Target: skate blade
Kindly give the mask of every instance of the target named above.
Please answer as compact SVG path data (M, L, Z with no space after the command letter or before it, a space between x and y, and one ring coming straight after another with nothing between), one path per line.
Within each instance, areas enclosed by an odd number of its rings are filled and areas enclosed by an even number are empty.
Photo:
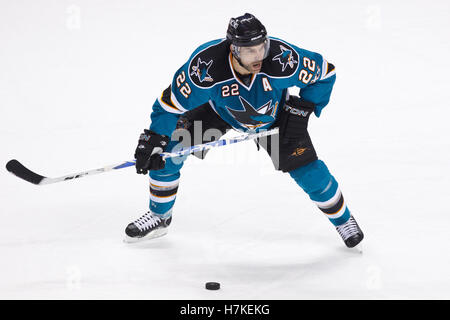
M127 235L124 236L126 237L122 240L126 243L135 243L153 239L161 237L167 234L168 233L168 229L166 228L160 228L150 233L143 237L137 238L130 237Z
M359 254L363 254L363 247L361 243L359 243L359 244L352 248L350 249L353 251Z

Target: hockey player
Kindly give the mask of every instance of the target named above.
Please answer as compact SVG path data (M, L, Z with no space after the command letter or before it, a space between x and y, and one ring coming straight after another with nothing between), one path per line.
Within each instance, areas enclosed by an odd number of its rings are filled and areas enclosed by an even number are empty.
M213 40L198 47L183 66L175 74L171 84L154 103L150 128L140 135L135 154L137 174L150 174L150 210L126 227L126 240L131 242L165 235L172 219L172 211L176 198L183 161L163 160L159 154L164 151L171 151L180 141L171 139L173 133L183 129L194 135L195 122L201 121L201 134L189 139L182 139L185 146L211 141L202 135L208 130L215 129L215 141L230 128L253 132L279 127L279 134L261 139L257 142L270 154L276 169L288 173L333 224L347 247L355 247L363 238L363 233L347 207L337 182L323 161L318 159L307 130L309 116L313 113L319 117L324 107L328 104L336 76L334 65L325 60L320 54L302 49L283 40L268 36L265 28L257 18L247 13L242 16L230 19L225 39ZM300 97L288 95L288 88L294 86L300 87ZM195 155L203 159L205 153Z

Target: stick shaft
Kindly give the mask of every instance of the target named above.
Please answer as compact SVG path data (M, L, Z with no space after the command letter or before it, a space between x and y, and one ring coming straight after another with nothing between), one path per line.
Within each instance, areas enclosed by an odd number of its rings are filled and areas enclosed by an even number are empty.
M46 177L38 174L28 169L18 161L14 159L9 161L6 166L7 170L18 177L31 183L38 185L42 185L71 180L83 177L89 176L120 169L130 167L135 165L135 160L126 161L91 170L82 171L74 174L70 174L54 178ZM181 149L175 152L165 152L161 154L164 159L183 156L196 152L210 149L244 141L251 140L271 135L278 133L278 127L270 130L256 133L246 134L227 139L223 139L193 146Z
M183 148L178 151L170 153L166 152L161 153L164 159L169 158L187 155L195 152L202 151L210 149L240 142L244 141L251 140L278 133L278 128L275 128L267 131L263 131L256 133L246 134L227 139L222 139L202 144L191 146L192 147Z

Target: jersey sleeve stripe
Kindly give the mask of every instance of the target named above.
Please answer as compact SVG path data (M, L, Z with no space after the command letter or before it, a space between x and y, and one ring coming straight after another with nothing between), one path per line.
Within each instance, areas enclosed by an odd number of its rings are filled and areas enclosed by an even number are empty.
M335 66L324 59L323 58L322 71L322 75L320 79L321 80L327 79L336 74L335 70Z
M178 101L174 93L171 90L171 100L176 108L179 110L181 110L182 113L189 111L183 107Z
M171 113L180 114L185 113L165 103L160 99L162 98L158 98L158 101L162 108L167 111Z
M177 108L175 104L173 102L172 97L171 86L170 86L164 90L158 100L161 106L167 111L172 113L181 114L185 112L184 109Z

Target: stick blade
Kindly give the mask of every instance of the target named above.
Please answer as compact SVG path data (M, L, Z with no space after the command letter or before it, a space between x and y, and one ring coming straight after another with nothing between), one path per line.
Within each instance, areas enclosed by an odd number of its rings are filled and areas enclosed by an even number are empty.
M45 177L35 173L32 171L28 169L17 160L14 159L9 161L6 165L6 169L13 174L22 179L33 184L38 185L40 184Z

